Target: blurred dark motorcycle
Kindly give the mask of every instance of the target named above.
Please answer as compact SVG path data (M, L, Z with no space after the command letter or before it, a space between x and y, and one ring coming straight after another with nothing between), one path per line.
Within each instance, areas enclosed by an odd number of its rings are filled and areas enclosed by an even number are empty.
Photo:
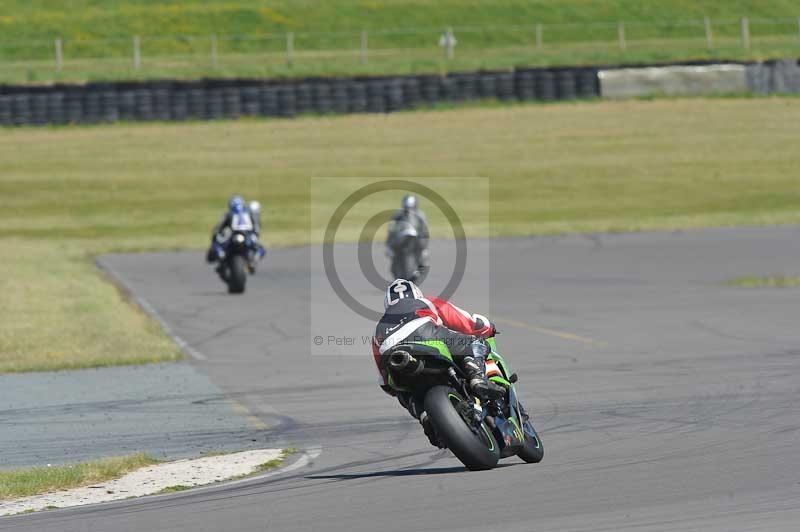
M423 250L418 232L411 222L403 220L392 221L387 242L387 249L391 262L390 272L395 279L402 278L420 284L426 278L429 268L423 264L422 257Z

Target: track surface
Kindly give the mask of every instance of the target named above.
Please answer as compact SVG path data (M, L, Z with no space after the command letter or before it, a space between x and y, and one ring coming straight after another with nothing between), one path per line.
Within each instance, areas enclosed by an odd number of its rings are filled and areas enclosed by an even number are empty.
M222 450L240 450L258 445L256 428L249 418L236 410L221 390L196 368L183 363L114 367L83 370L3 375L0 379L0 468L16 468L75 462L144 451L157 458L174 460Z
M289 442L302 449L321 445L323 453L309 466L283 475L209 490L1 520L0 529L48 531L196 531L553 530L797 530L800 523L800 290L732 288L720 284L729 277L800 271L800 231L793 227L494 241L492 313L502 331L499 344L521 376L521 388L545 442L545 459L540 465L524 465L514 458L495 471L468 474L450 454L430 448L416 423L377 388L369 356L311 356L310 296L309 255L307 248L274 251L243 297L227 297L196 254L148 254L108 258L139 295L154 305L173 329L208 359L196 365L268 425L258 436L269 443ZM371 334L370 324L329 300L330 323ZM426 286L441 284L446 255L434 255L435 271ZM380 305L380 294L363 286L354 291ZM455 299L466 307L477 304L462 287ZM353 263L339 268L353 272Z

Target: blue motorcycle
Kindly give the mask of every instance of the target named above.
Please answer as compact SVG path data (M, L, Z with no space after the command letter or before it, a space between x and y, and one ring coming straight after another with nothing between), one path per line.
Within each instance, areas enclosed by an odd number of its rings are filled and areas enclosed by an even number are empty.
M212 245L212 252L216 254L219 264L216 270L222 280L227 284L229 293L234 294L244 293L248 273L254 274L256 263L265 255L264 248L259 244L257 234L251 231L232 231L228 237L216 237Z

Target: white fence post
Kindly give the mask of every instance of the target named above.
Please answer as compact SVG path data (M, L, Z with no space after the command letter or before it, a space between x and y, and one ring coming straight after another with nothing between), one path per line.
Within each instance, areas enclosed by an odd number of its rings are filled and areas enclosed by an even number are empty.
M289 31L286 35L286 58L288 67L292 67L293 63L294 45L294 33Z
M446 51L448 59L454 59L454 52L455 40L452 28L448 27L446 31L447 36Z
M535 31L536 45L537 48L541 49L543 44L543 26L541 23L537 23L535 27Z
M360 49L360 62L363 66L367 63L368 45L368 35L366 30L362 30L361 34Z
M707 47L710 51L713 47L713 38L711 20L708 16L705 16L704 19L705 35L706 39Z
M137 35L133 37L133 66L135 70L139 70L141 65L140 37Z
M217 68L218 64L218 43L216 34L212 34L210 37L210 59L212 68Z
M798 32L798 38L800 38L800 17L797 18Z
M626 44L625 29L624 22L620 21L618 24L618 32L619 46L620 50L625 51L626 49Z
M55 52L56 66L56 70L59 74L62 70L63 64L63 55L62 40L59 36L59 38L55 39Z
M750 38L749 21L747 17L743 17L741 20L741 34L742 44L745 49L750 49Z

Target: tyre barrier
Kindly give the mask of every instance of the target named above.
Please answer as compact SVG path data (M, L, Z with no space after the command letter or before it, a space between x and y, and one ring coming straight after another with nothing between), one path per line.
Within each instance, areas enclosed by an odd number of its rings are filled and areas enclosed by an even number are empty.
M347 84L348 106L348 112L353 113L363 113L367 111L368 107L368 102L366 84L361 82L351 82Z
M554 73L550 71L544 70L537 73L536 80L536 98L545 101L551 101L557 98L556 78Z
M480 99L519 100L550 100L598 97L599 93L598 69L592 68L571 68L553 69L519 68L512 71L485 71L432 75L338 78L314 78L290 80L218 80L91 83L83 85L56 84L48 87L0 86L0 125L10 126L128 121L172 121L234 119L244 116L290 117L306 113L330 114L391 112L448 102Z
M570 69L565 69L563 70L558 70L555 75L556 79L557 93L558 99L568 100L577 99L577 86L575 72Z
M279 86L277 90L278 96L278 116L291 117L297 113L296 98L294 87L289 85Z
M349 111L348 89L346 83L337 81L333 83L331 92L332 106L333 113L344 114Z
M331 90L330 85L326 82L320 82L312 85L312 99L313 103L312 107L313 111L322 114L330 114L333 110L333 105L331 95Z

